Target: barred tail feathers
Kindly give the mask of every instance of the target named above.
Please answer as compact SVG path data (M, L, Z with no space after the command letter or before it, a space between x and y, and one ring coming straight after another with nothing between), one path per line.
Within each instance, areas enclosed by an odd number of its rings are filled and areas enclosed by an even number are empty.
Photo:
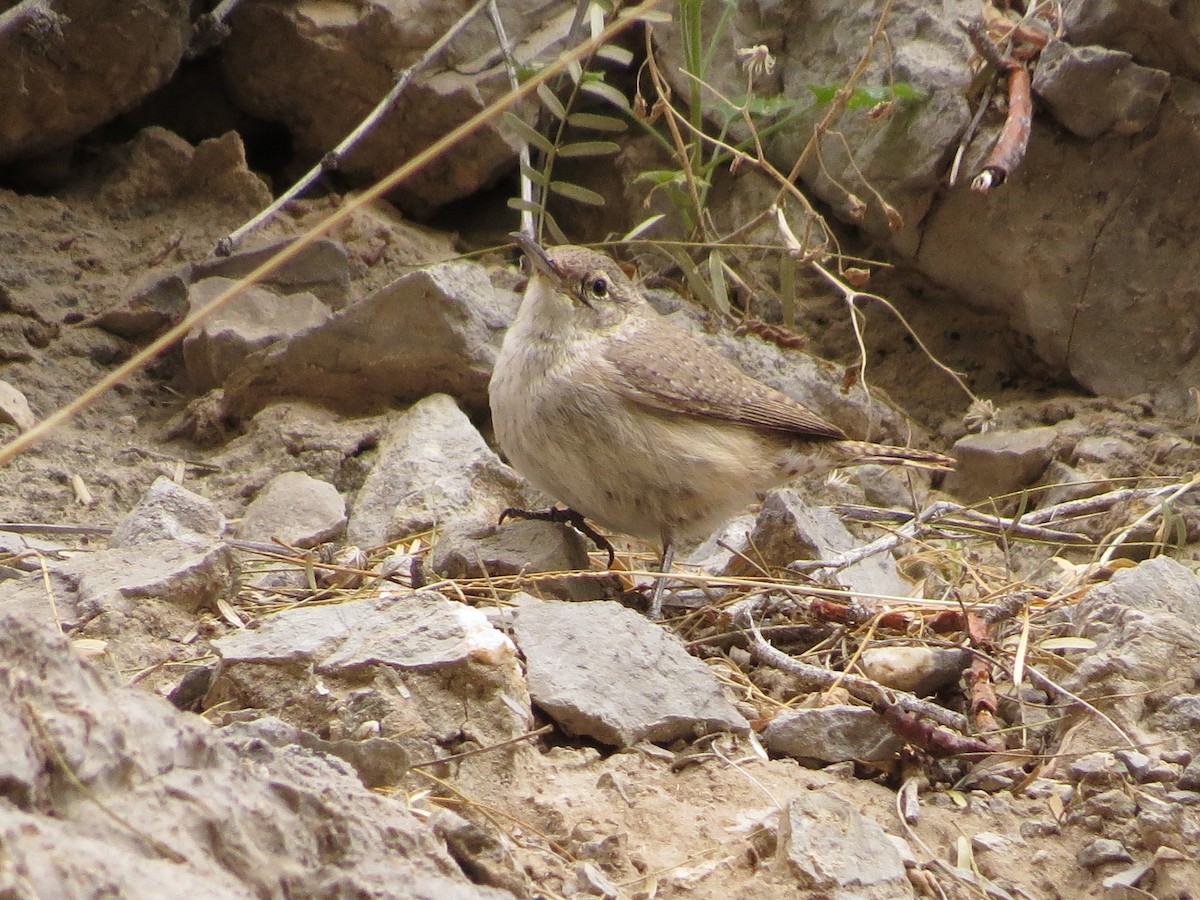
M898 465L941 471L954 471L955 459L935 451L878 444L864 441L847 440L838 442L839 454L844 456L843 465L863 464Z

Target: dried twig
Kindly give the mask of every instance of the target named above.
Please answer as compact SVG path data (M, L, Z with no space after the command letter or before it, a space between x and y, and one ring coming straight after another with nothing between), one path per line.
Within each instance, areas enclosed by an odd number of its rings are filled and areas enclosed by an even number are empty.
M274 218L281 208L308 189L323 173L337 169L353 147L376 126L410 84L415 76L440 54L445 48L490 1L478 0L446 32L425 51L419 59L400 73L391 89L377 105L341 143L327 154L296 183L260 213L218 242L216 253L222 256L230 254L247 235Z
M923 717L960 732L966 732L968 725L966 717L960 714L920 699L909 693L885 688L870 679L844 672L835 672L798 661L769 644L759 631L752 619L747 615L738 625L749 629L753 636L752 652L760 661L793 675L801 680L803 689L813 691L826 690L836 685L845 688L852 696L869 703L882 702Z

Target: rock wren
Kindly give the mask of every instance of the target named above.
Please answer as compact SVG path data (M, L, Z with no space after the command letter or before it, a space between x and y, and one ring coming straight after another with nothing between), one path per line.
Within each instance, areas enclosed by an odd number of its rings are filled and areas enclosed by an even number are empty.
M696 337L657 314L617 264L597 251L569 245L545 250L525 235L514 235L534 267L516 319L503 340L488 390L497 441L513 466L537 488L608 529L662 544L664 573L669 570L676 542L702 538L758 496L797 475L857 463L901 464L948 470L954 460L938 453L853 440L795 400L744 373ZM664 578L659 580L649 612L653 619L660 613Z

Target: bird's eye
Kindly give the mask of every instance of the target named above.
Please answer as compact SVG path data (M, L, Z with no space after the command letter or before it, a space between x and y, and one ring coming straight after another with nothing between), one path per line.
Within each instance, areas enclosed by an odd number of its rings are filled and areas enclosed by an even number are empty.
M603 277L596 277L588 283L588 289L593 296L597 298L602 299L608 296L608 281Z

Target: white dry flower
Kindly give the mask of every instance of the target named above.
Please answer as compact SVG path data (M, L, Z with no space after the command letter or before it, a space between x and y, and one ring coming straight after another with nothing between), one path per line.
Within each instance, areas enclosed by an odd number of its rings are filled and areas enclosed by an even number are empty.
M752 77L756 77L760 75L770 75L773 71L777 60L770 52L766 45L760 44L752 47L742 48L736 50L737 57L741 62L744 70Z

